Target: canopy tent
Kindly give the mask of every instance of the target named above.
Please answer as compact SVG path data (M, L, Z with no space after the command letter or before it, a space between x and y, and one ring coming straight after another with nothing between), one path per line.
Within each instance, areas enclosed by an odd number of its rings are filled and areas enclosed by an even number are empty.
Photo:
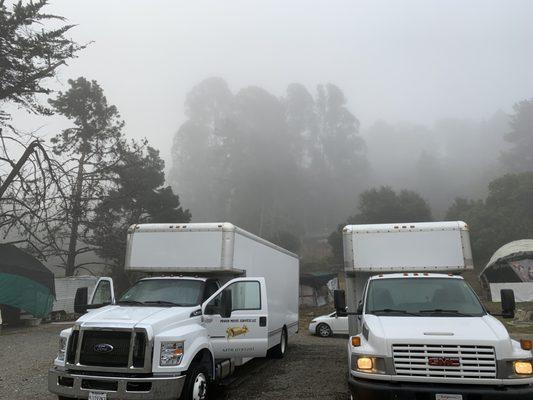
M480 277L485 287L490 290L493 301L500 301L500 289L513 289L518 302L533 301L533 239L525 239L508 243L497 250L493 255L481 273Z
M39 261L34 257L13 245L7 244L0 244L0 304L4 304L18 308L39 318L47 316L50 312L52 308L55 295L54 275Z

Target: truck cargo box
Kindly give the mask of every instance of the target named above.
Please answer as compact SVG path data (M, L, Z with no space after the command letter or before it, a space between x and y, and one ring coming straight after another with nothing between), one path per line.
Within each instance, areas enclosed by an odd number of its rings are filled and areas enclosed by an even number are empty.
M343 230L344 258L346 271L376 272L407 271L459 271L473 268L473 263L470 245L468 227L464 222L458 221L446 222L358 225L348 225Z

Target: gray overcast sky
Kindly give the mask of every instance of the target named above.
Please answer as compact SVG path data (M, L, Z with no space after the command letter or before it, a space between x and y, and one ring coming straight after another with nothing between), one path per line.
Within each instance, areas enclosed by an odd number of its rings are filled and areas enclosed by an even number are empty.
M98 81L103 87L110 102L116 104L127 123L126 133L137 138L147 136L168 161L172 136L184 119L183 104L186 93L205 77L220 76L226 79L234 91L246 85L258 85L280 96L290 82L300 82L313 89L317 83L334 82L344 90L352 110L365 127L380 119L431 124L436 118L449 117L482 119L500 108L509 112L514 101L533 97L533 1L501 0L336 1L258 1L248 0L188 1L166 0L51 0L47 11L64 16L79 26L72 30L72 37L79 42L95 41L70 66L62 70L58 81L51 84L56 89L66 88L67 80L81 75ZM57 118L47 119L42 133L54 134L61 125ZM19 116L18 123L29 130L43 121Z

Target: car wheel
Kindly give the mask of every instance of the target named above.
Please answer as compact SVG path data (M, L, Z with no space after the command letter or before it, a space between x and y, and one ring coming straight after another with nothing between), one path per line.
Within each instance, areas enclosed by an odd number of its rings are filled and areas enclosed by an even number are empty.
M318 325L316 329L317 335L321 337L328 337L332 336L333 333L329 325L325 324L326 323L322 323Z
M209 374L206 367L200 364L197 364L192 366L187 374L183 392L180 398L182 400L208 400Z

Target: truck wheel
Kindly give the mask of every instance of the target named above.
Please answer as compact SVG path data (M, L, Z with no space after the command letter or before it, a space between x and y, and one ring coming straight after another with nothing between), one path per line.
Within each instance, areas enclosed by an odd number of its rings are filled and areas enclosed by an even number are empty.
M316 333L321 337L328 337L332 336L333 333L329 325L325 324L326 323L322 323L318 325L316 329Z
M206 367L200 364L195 364L188 371L182 395L181 394L180 400L208 400L209 376L208 371Z
M286 352L287 347L288 343L288 337L287 332L285 328L284 329L283 327L281 336L280 343L271 349L269 353L269 357L272 358L279 359L283 358Z

